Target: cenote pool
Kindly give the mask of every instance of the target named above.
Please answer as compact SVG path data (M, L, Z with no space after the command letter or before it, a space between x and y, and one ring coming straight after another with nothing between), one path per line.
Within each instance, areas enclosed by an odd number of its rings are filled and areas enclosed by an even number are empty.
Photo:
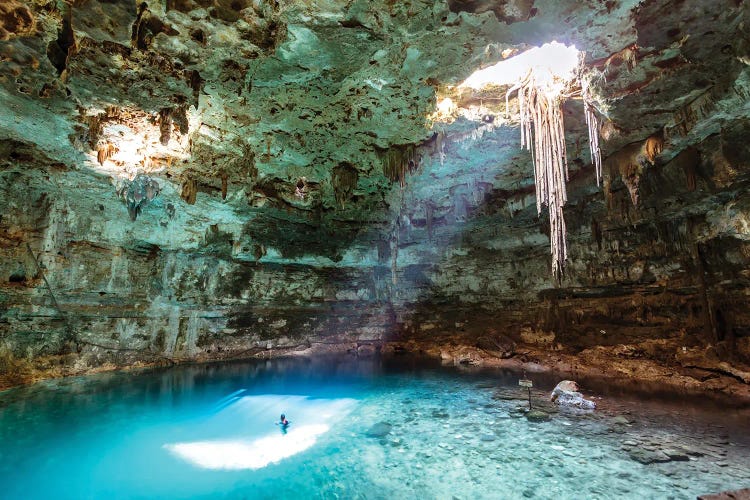
M665 402L653 396L635 397L593 382L583 382L584 393L597 396L600 409L593 413L552 412L549 422L529 422L518 408L525 405L517 374L498 372L466 372L411 360L396 362L338 359L293 359L186 366L140 373L120 373L56 380L0 393L0 497L15 499L44 498L461 498L694 498L700 494L750 486L750 441L747 410L697 404L696 399ZM557 377L531 375L536 387L534 402L542 407L545 393L555 385ZM285 435L275 423L283 411L292 423Z

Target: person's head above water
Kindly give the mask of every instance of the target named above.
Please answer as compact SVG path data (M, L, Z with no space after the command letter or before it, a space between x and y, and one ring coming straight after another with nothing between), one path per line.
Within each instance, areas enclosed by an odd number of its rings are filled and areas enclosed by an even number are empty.
M285 420L285 414L281 414L280 416L280 420Z
M289 423L288 422L285 416L285 414L281 414L280 419L281 424L285 425Z

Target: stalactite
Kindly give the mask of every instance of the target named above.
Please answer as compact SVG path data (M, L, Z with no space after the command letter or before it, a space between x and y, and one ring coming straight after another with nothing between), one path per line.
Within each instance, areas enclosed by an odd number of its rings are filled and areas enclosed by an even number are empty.
M187 104L182 104L171 110L170 115L172 118L174 123L177 124L180 133L184 135L189 133L189 120L187 112Z
M352 198L354 190L356 189L358 181L358 172L350 163L342 163L333 169L331 181L334 191L335 198L338 204L343 208L348 200Z
M190 87L193 91L193 100L192 105L197 108L199 104L199 98L200 94L203 84L203 80L198 70L188 70L185 75L186 75L186 79Z
M160 143L165 146L168 144L171 138L172 126L173 122L170 109L166 108L159 111L159 119L160 139Z
M608 171L612 172L614 168L620 175L624 184L627 187L633 206L637 207L639 202L639 187L641 175L646 167L655 163L656 158L663 148L664 140L661 133L657 133L652 135L642 142L634 143L624 147L607 158L606 162L609 166ZM605 197L610 190L611 179L605 179Z
M75 35L75 31L72 27L73 21L73 9L69 4L63 3L61 12L62 24L56 39L49 42L46 52L50 62L56 69L58 75L62 81L67 81L67 69L70 58L78 51L78 46Z
M606 59L604 66L604 72L609 71L610 67L615 66L619 66L624 63L631 72L637 64L638 52L639 47L635 44L632 44L613 54Z
M395 146L387 150L384 155L383 164L383 174L392 182L399 182L400 186L405 187L406 173L413 173L417 171L419 165L419 161L416 152L416 148L411 144L406 146Z
M183 181L180 197L186 202L191 205L195 204L197 195L197 182L193 177L188 177Z
M144 174L139 174L131 181L125 182L117 192L117 194L125 203L131 220L135 221L142 211L160 192L161 188L156 180Z
M664 144L664 140L662 135L660 132L659 134L655 134L647 138L644 146L643 151L647 158L649 162L653 165L655 161L657 155L661 153L663 149Z
M146 2L139 3L136 19L131 28L131 45L136 48L142 51L147 51L155 36L156 37L159 33L164 33L169 36L174 36L179 35L179 32L169 25L164 22L150 11Z
M496 123L491 122L489 123L485 123L469 131L451 134L452 135L445 137L451 142L463 142L469 140L476 141L481 139L485 133L492 133L497 127Z
M221 180L221 186L222 200L225 200L227 195L228 187L228 176L226 172L222 170L219 176Z
M97 150L97 160L100 165L103 165L105 161L111 157L118 150L115 146L110 143L108 143L99 146Z
M623 182L628 190L633 206L637 208L639 201L639 188L640 178L643 168L639 163L631 163L629 164L621 165L620 172Z

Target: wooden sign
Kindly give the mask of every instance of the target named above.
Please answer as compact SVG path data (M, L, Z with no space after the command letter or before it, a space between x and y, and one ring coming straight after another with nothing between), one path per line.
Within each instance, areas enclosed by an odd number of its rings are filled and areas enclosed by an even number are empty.
M519 386L531 388L533 385L532 381L528 379L520 379L519 382Z

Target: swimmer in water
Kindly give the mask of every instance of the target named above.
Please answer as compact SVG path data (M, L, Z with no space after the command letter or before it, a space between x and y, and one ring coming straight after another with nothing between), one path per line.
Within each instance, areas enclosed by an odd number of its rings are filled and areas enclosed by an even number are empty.
M289 423L291 422L286 419L285 414L281 414L279 422L277 422L277 425L279 425L281 430L284 435L287 431L287 427L291 424Z

